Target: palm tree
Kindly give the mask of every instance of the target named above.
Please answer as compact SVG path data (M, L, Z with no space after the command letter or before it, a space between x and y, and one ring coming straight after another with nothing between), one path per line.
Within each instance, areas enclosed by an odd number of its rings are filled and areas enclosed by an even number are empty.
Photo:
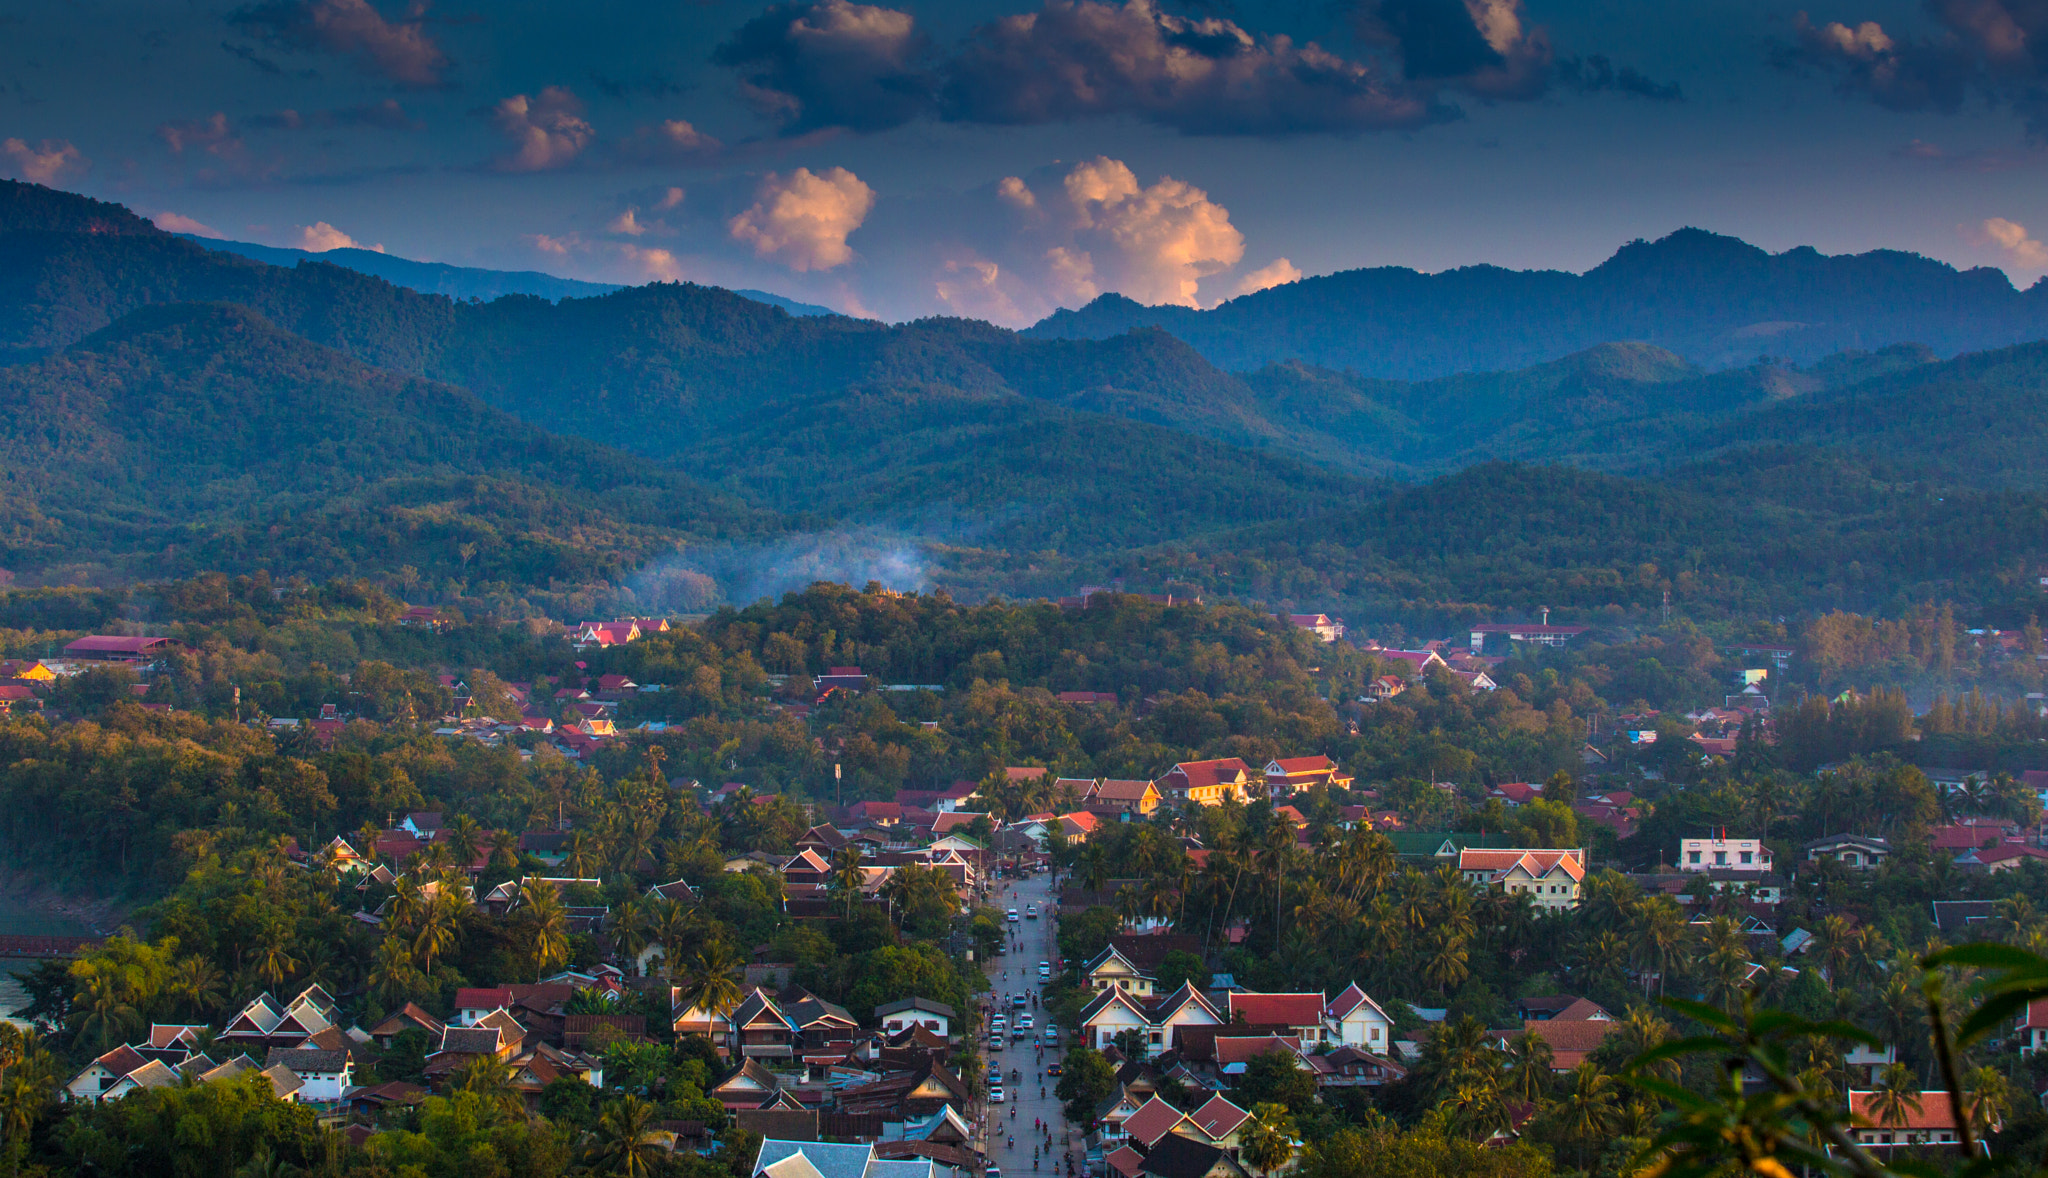
M633 1095L627 1094L608 1105L602 1114L585 1150L585 1161L594 1172L619 1175L623 1178L643 1178L652 1173L663 1151L652 1130L657 1108Z
M1602 1072L1589 1060L1581 1062L1573 1071L1571 1091L1562 1103L1562 1120L1565 1128L1577 1141L1579 1169L1585 1170L1585 1144L1588 1139L1603 1137L1610 1131L1617 1109L1617 1096L1614 1078Z
M416 879L409 874L395 880L394 891L387 908L389 925L396 930L411 931L424 913L428 900Z
M396 1006L412 993L418 975L413 966L409 948L403 940L395 937L388 937L378 945L372 966L367 978L370 990L387 1006Z
M828 891L842 903L843 917L850 920L854 906L858 901L866 880L863 858L858 844L849 844L836 851L832 859L827 877Z
M1548 1040L1534 1030L1526 1029L1508 1041L1507 1051L1510 1063L1505 1079L1507 1092L1523 1102L1537 1102L1548 1090L1554 1051Z
M598 848L585 832L577 831L571 834L563 865L573 878L591 878L590 873L599 861Z
M173 970L168 986L169 993L191 1014L203 1017L212 1013L224 999L223 989L225 978L221 970L209 960L195 955L189 955L179 960Z
M1461 985L1470 974L1469 954L1464 937L1445 927L1436 927L1429 935L1422 967L1423 980L1437 988L1440 994L1447 994L1449 989Z
M451 857L459 868L465 872L469 871L483 849L484 839L480 825L468 814L460 814L451 823L445 840Z
M1646 994L1651 977L1655 976L1659 993L1663 994L1667 976L1682 957L1687 936L1685 918L1675 905L1661 898L1646 899L1633 910L1628 934L1632 959L1642 978Z
M1246 1126L1241 1138L1240 1160L1254 1169L1269 1174L1287 1164L1296 1152L1295 1130L1288 1108L1283 1104L1261 1102L1253 1107L1253 1121Z
M86 1012L79 1028L81 1035L90 1036L104 1052L125 1039L130 1030L139 1025L140 1017L135 1008L127 1003L115 979L104 974L93 974L87 978L84 987L74 998L74 1004Z
M547 972L549 967L566 959L568 954L568 914L554 885L536 880L524 884L519 891L520 919L535 966L536 980Z
M1966 1114L1980 1141L1988 1138L2012 1108L2012 1086L2005 1076L1991 1066L1983 1066L1973 1070L1963 1078Z
M506 1113L516 1116L524 1115L524 1107L520 1094L512 1087L512 1075L510 1067L493 1057L481 1056L465 1064L452 1079L454 1090L471 1093L480 1097L488 1104Z
M0 1134L3 1134L12 1174L18 1175L21 1157L26 1152L34 1125L48 1100L42 1088L27 1077L17 1074L0 1081Z
M713 1015L722 1014L736 1007L743 997L743 991L733 977L740 969L740 961L722 942L712 941L701 946L689 963L689 973L679 990L678 1003L684 1010L697 1009Z
M451 888L443 885L427 902L420 916L418 932L414 941L414 952L420 960L422 972L431 976L435 959L454 945L457 939L457 924L459 907L462 903L460 896Z
M1921 1089L1919 1081L1912 1069L1903 1063L1895 1062L1885 1068L1868 1105L1880 1126L1904 1126L1911 1115L1921 1111Z
M636 972L641 954L649 942L647 915L645 908L640 902L629 899L620 903L611 914L611 939L622 964L631 972Z
M682 962L683 946L694 937L692 909L681 900L664 898L654 902L650 916L651 935L662 947L664 976L673 980L677 966Z

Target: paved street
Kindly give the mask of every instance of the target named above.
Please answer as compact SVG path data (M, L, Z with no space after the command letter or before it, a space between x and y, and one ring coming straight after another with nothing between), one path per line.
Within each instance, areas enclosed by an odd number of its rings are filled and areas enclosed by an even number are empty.
M1005 1178L1055 1172L1062 1151L1073 1149L1078 1167L1083 1148L1080 1130L1066 1127L1053 1089L1057 1079L1043 1076L1042 1069L1062 1056L1059 1049L1036 1050L1028 1040L1014 1041L989 1059L1001 1063L1007 1103L990 1106L990 1160L999 1166ZM1002 882L995 901L1000 909L1017 908L1019 923L1005 926L1014 934L1015 946L990 964L989 974L998 1009L1014 1023L1016 1015L1002 996L1020 992L1034 996L1039 992L1037 962L1055 960L1053 894L1050 874ZM1045 1018L1043 1010L1027 1005L1025 1010L1034 1017L1033 1036L1042 1041ZM1052 1126L1049 1156L1044 1134L1033 1130L1034 1120ZM1039 904L1039 918L1033 921L1025 915L1031 903ZM1021 1073L1021 1080L1012 1084L1009 1078L1013 1068ZM1034 1162L1033 1145L1040 1147ZM1015 1146L1006 1145L1013 1135Z

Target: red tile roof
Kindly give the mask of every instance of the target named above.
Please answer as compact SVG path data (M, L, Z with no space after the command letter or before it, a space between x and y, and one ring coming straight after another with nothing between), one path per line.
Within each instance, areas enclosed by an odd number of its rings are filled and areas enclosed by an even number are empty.
M1149 1147L1169 1133L1186 1118L1183 1113L1155 1095L1124 1121L1123 1128L1131 1139Z
M1947 1090L1921 1091L1918 1109L1906 1108L1904 1124L1886 1125L1873 1109L1877 1092L1852 1090L1849 1094L1850 1113L1861 1124L1917 1130L1955 1130L1957 1126Z
M1230 1021L1242 1021L1249 1024L1297 1027L1321 1026L1326 997L1320 993L1244 993L1234 992L1228 995L1227 1015Z
M1188 1119L1201 1129L1213 1140L1221 1140L1234 1132L1250 1118L1250 1113L1218 1094L1188 1115Z

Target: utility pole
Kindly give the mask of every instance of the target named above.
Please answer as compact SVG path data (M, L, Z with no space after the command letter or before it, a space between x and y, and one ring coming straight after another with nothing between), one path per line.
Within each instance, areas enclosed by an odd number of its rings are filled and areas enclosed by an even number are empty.
M1670 625L1670 592L1668 588L1662 592L1662 624L1666 626Z
M834 767L835 791L835 807L843 807L843 792L841 787L842 771L840 763L835 762Z

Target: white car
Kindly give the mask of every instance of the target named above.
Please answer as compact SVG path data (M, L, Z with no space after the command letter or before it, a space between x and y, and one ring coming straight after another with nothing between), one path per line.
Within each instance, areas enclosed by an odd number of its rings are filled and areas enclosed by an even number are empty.
M1007 919L1009 923L1017 923L1019 920L1019 915L1017 910L1013 908L1007 911Z
M1038 917L1037 905L1035 903L1028 906L1026 912L1027 918L1036 920Z
M1033 1016L1026 1014L1019 1017L1016 1024L1017 1029L1024 1031L1029 1031L1033 1029L1034 1025L1034 1021Z
M989 1093L989 1103L994 1104L1000 1104L1005 1102L1005 1094L1003 1088L999 1086L991 1086Z

